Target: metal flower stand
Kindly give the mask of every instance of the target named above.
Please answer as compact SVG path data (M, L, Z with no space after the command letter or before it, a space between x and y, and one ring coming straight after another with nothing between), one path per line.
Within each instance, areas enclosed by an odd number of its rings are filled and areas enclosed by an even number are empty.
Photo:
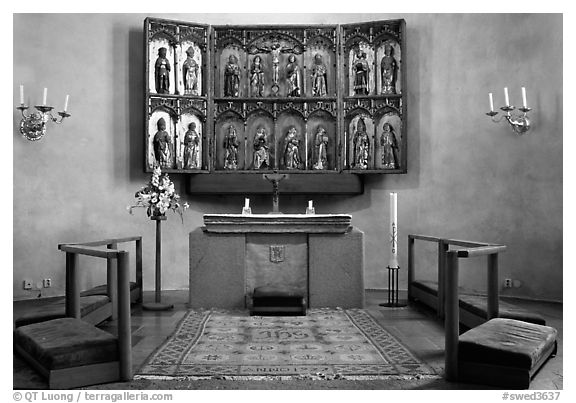
M175 307L171 304L166 304L161 302L161 230L161 223L168 218L164 215L153 215L149 218L156 221L156 249L155 272L155 302L151 303L143 303L143 309L153 311L161 311L173 309Z
M379 306L388 307L404 307L408 304L399 301L398 296L398 274L400 267L393 267L387 266L388 274L388 298L386 303L379 304Z

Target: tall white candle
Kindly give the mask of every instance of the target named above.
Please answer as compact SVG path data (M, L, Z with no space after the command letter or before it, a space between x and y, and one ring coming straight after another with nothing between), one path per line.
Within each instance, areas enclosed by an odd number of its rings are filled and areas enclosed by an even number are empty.
M309 209L313 208L313 202L314 201L310 200L308 202L308 208L311 208Z
M398 260L398 237L397 214L397 192L391 192L390 195L390 241L391 251L389 263L389 267L394 268L399 267Z
M24 105L24 86L22 85L20 85L20 104L23 105Z
M245 206L243 207L248 208L249 208L249 198L245 198Z
M506 87L504 87L505 101L505 105L508 106L510 105L509 101L508 88Z
M44 88L43 97L43 105L45 106L47 102L47 88Z
M527 104L526 93L525 87L522 87L522 91L523 105L524 108L527 108Z
M489 93L490 110L490 111L494 111L493 100L493 94L491 93Z
M64 106L64 107L63 111L66 112L68 107L69 99L69 95L66 95Z

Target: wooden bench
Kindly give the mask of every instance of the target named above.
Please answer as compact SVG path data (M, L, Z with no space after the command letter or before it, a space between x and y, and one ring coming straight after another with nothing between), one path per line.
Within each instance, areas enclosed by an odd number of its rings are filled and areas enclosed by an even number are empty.
M441 238L429 236L410 234L408 238L408 299L412 301L418 301L434 309L440 318L444 318L445 278L446 256L451 247L466 247L470 248L490 246L500 246L495 244ZM460 308L459 322L468 328L473 328L485 322L488 317L488 305L487 296L467 294L464 290L460 290L458 304ZM436 281L416 279L415 266L415 240L436 243L437 245L437 277ZM542 325L546 324L545 319L540 315L522 309L504 301L499 301L499 317L515 319ZM498 287L497 278L495 286Z
M502 245L491 245L451 250L446 253L445 288L444 310L445 314L445 376L448 381L468 382L498 386L508 388L528 388L532 377L538 370L557 350L557 331L550 327L512 319L499 318L498 279L498 254L507 248ZM487 256L488 291L487 302L488 321L460 335L459 302L458 280L459 274L459 259L479 257Z
M59 244L59 249L66 253L66 318L59 318L19 327L14 330L14 350L20 355L33 367L46 377L50 389L66 389L116 381L128 381L132 379L129 267L129 252L113 249L99 249L94 246ZM113 303L118 321L118 335L114 336L95 327L81 320L80 293L80 281L78 259L79 255L91 256L106 259L109 267L114 267L113 284Z
M116 291L116 260L107 260L107 279L106 283L81 292L80 299L81 319L87 322L96 325L108 319L115 319ZM94 242L65 244L59 245L59 249L64 245L73 245L93 247L105 246L109 249L117 249L118 245L124 243L135 242L135 281L130 281L130 302L139 304L142 300L142 236L132 236L132 237L108 239ZM66 296L52 301L15 319L15 327L22 326L54 319L66 317Z

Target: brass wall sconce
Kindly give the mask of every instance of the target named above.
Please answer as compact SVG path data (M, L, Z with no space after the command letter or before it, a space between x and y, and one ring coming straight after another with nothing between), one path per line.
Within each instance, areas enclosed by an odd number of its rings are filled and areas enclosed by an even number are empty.
M494 117L500 113L494 110L492 93L489 93L490 109L486 114L491 117L492 121L496 123L500 122L504 117L515 132L520 135L525 134L530 128L530 121L527 115L531 108L527 108L526 93L525 87L522 87L523 106L517 109L523 113L514 115L511 112L515 110L514 106L510 105L507 86L504 90L506 105L500 108L504 113L498 120Z
M57 113L60 117L60 118L53 116L51 112L54 108L51 106L46 105L47 97L47 88L44 88L43 101L43 105L36 105L35 107L38 112L26 113L25 112L29 107L24 104L24 89L23 85L20 85L20 105L16 109L20 110L22 115L22 119L20 123L20 132L23 136L25 138L31 141L39 140L45 135L47 122L51 121L57 124L61 124L64 119L71 116L67 111L69 99L69 94L66 97L63 111Z

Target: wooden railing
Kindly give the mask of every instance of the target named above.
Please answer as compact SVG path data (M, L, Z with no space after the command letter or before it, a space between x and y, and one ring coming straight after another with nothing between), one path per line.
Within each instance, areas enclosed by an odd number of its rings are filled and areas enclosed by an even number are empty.
M130 297L129 252L117 249L117 244L136 241L136 249L137 283L142 286L142 237L138 236L109 239L94 242L61 244L57 247L66 254L66 316L81 319L80 300L80 280L78 260L79 255L103 258L107 260L107 290L112 302L113 314L117 315L118 325L119 368L121 380L132 380ZM99 249L98 246L106 246L106 249Z
M446 252L445 289L445 376L447 380L458 380L458 353L459 331L459 304L458 285L459 263L459 258L470 258L482 256L488 256L487 267L488 281L487 320L498 317L499 307L498 303L499 299L498 278L498 254L506 250L506 246L502 245L489 245L451 250Z

